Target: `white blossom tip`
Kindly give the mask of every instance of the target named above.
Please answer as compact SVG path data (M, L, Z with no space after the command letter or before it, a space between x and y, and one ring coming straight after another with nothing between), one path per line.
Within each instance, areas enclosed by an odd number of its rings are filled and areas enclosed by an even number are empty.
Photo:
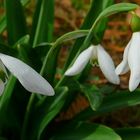
M77 74L78 73L73 72L73 70L71 68L67 70L64 74L66 76L73 76Z
M114 80L114 84L119 85L120 84L120 80L118 76L116 76L116 78ZM113 82L112 81L112 83L113 83Z
M130 77L129 84L129 88L130 92L133 92L138 86L140 82L139 78L135 77L132 75Z
M121 73L120 65L118 65L115 70L115 73L118 75L122 74Z
M86 49L82 52L81 52L77 58L72 66L66 71L64 75L69 76L73 76L78 74L83 71L83 70L86 66L90 59L93 53L93 47L92 46Z

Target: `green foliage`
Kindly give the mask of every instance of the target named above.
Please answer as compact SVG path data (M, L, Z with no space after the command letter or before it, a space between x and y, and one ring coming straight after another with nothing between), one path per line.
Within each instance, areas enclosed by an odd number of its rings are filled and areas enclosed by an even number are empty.
M102 114L108 112L119 109L124 108L129 106L133 106L139 104L140 102L140 98L139 89L137 92L136 90L134 94L130 94L130 92L128 91L121 91L110 95L104 98L102 103L98 109L99 110L94 111L90 108L88 108L86 109L75 117L76 120L84 120L89 118L90 117Z
M116 134L113 130L105 126L97 124L86 123L82 123L82 122L75 125L69 126L68 126L61 130L58 130L50 140L73 140L71 139L76 140L93 140L91 139L98 140L121 140L120 136Z
M93 86L91 88L88 86L82 86L82 88L81 86L82 90L87 98L89 102L91 107L94 111L98 110L98 109L100 106L102 102L103 96L99 89L97 87Z
M63 74L69 66L71 66L81 51L85 50L91 43L96 44L101 42L108 23L108 16L122 12L126 12L134 10L138 7L136 4L126 3L113 4L115 0L100 0L91 2L91 6L79 30L76 30L65 34L58 38L53 43L54 37L53 33L54 29L54 10L55 4L54 0L36 0L32 26L28 27L26 23L26 19L24 11L26 9L26 5L31 2L28 0L5 0L5 12L0 21L0 33L7 32L6 39L1 38L0 45L0 52L6 54L11 55L20 59L33 67L54 87L55 95L51 97L42 96L35 93L30 94L20 86L15 77L11 75L8 77L8 81L5 85L5 89L0 99L0 140L12 139L31 140L39 140L43 139L58 140L114 140L128 139L126 140L132 139L136 140L140 139L139 132L139 128L122 129L113 129L101 124L87 123L91 117L96 116L102 116L102 114L130 106L134 106L140 103L140 97L139 90L136 90L132 95L127 91L115 90L111 86L107 87L98 88L94 85L90 85L85 82L89 69L78 76L69 78ZM81 93L81 95L85 96L90 106L84 110L80 112L65 124L61 119L57 121L56 117L60 115L62 111L68 110L71 102L76 99L77 95L76 93ZM58 78L56 77L58 68L57 64L63 43L73 40L75 40L75 42L68 53L68 57L65 61L65 67L60 69L62 75ZM84 79L82 83L80 79ZM108 95L104 95L107 91Z
M34 48L36 45L41 43L42 42L48 42L52 41L53 26L54 18L54 0L40 0L40 1L38 0L37 3L36 10L34 16L32 32L31 37L31 45L32 43Z
M121 136L123 140L139 140L140 136L140 128L124 128L120 129L117 129L116 132Z
M7 0L5 1L6 17L7 24L8 40L10 45L12 45L23 36L26 34L26 24L24 15L23 11L22 6L19 0L15 0L11 1L12 0Z

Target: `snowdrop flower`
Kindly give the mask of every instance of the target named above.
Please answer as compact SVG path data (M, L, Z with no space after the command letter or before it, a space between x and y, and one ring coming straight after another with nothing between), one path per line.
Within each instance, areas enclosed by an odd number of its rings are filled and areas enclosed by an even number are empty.
M119 74L117 75L123 74L129 71L129 68L131 72L129 82L129 89L130 91L134 91L136 89L140 82L140 32L136 32L134 33L133 33L132 37L125 49L124 51L123 58L122 62L117 66L116 70L116 74Z
M5 67L17 78L24 88L30 92L40 93L41 94L46 95L50 95L48 96L54 95L54 91L51 85L39 74L33 69L29 66L18 59L4 54L0 53L0 96L3 93L6 82L8 77Z
M93 62L97 62L98 61L99 66L104 75L108 81L114 84L119 84L120 82L119 78L116 74L115 71L115 67L111 57L110 56L104 49L101 45L95 45L97 46L91 45L90 47L85 50L79 55L74 63L71 68L68 69L65 73L65 75L69 76L73 76L80 73L85 67L89 61Z

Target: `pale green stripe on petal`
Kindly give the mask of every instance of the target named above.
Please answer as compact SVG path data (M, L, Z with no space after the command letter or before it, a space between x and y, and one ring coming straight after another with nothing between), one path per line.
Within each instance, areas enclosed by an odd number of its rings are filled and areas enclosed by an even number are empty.
M48 95L50 96L54 95L54 91L51 85L38 73L32 68L18 59L15 58L4 54L0 54L0 59L1 59L3 63L10 72L18 79L25 89L31 92L39 93L44 95Z

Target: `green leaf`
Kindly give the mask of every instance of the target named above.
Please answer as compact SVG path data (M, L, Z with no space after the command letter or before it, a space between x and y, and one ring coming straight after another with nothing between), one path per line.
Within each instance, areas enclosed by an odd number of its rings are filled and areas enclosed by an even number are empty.
M48 45L55 48L58 46L59 47L58 45L62 44L64 42L71 40L80 38L86 36L88 34L89 30L77 30L75 31L69 32L65 34L60 37L53 43L44 42L40 44L39 44L35 47L39 47L48 46Z
M50 105L48 109L48 112L45 111L44 117L42 118L41 123L38 130L37 129L38 133L37 136L39 140L40 138L40 137L43 131L51 120L59 113L63 106L66 100L67 95L66 97L66 95L68 91L68 88L66 87L61 87L57 89L56 92L57 95L53 98L56 98L52 100L52 104L51 102Z
M120 136L115 133L112 129L103 125L87 123L79 123L73 126L72 124L72 126L68 125L67 127L63 127L62 129L55 130L57 131L55 135L55 132L50 140L121 140Z
M67 41L80 38L86 36L88 34L89 30L77 30L75 31L74 31L67 33L63 35L55 41L55 45L56 43L55 47L56 46L64 42Z
M121 136L122 140L140 140L140 128L124 128L120 129L117 129L116 132L117 133Z
M0 99L0 114L3 114L1 112L3 109L4 108L7 106L12 94L14 87L14 86L16 82L16 78L14 76L10 76L9 80L6 86L3 94L1 98Z
M46 97L42 98L36 105L34 110L32 107L32 114L30 115L30 119L33 121L28 122L28 126L22 130L22 134L21 136L23 140L29 138L27 139L33 140L40 139L40 137L42 133L47 126L54 117L59 113L63 106L65 102L68 89L67 87L60 87L55 91L56 95L51 97Z
M6 15L7 27L8 36L9 44L13 45L18 40L23 36L26 34L26 24L24 15L23 11L22 6L19 0L5 0Z
M98 109L99 110L93 111L90 107L81 112L76 116L75 115L75 120L82 120L89 119L91 117L103 114L104 113L114 111L118 109L125 108L125 107L134 106L138 104L140 104L140 91L138 90L133 93L128 92L130 91L125 91L123 92L121 91L117 93L115 93L104 98L103 102L102 103Z
M107 17L113 14L115 14L121 12L129 11L134 10L139 7L138 6L137 4L127 3L117 3L119 4L115 4L111 6L110 6L107 8L99 15L98 20L103 19L101 18Z
M13 47L12 49L11 47L6 45L2 43L0 43L0 53L3 53L8 55L15 56L17 53L17 49L16 51Z
M87 98L89 102L91 107L94 111L98 109L102 102L103 98L103 96L100 91L96 86L88 87L90 86L82 86L81 84L81 88Z
M34 48L37 44L39 44L43 42L50 42L52 39L53 30L54 22L54 0L38 0L37 3L37 5L36 10L34 15L32 31L31 36L31 45L32 43Z
M13 123L14 122L10 120L15 120L14 121L16 120L16 118L13 113L13 111L9 110L9 112L7 112L9 108L12 94L14 89L14 87L16 83L16 78L12 76L10 76L9 80L2 95L0 99L0 125L1 123L0 128L1 130L4 126L5 128L5 125L11 126L11 124L13 128L14 126L12 125L17 125L17 123L18 121L15 122ZM6 118L8 117L7 114L11 115L11 117L14 117L9 120L9 119Z
M5 15L1 17L0 22L0 32L1 34L4 30L6 26L6 20Z
M6 27L6 18L5 14L1 17L0 22L0 33L2 33ZM22 5L25 6L29 1L30 0L21 0Z

